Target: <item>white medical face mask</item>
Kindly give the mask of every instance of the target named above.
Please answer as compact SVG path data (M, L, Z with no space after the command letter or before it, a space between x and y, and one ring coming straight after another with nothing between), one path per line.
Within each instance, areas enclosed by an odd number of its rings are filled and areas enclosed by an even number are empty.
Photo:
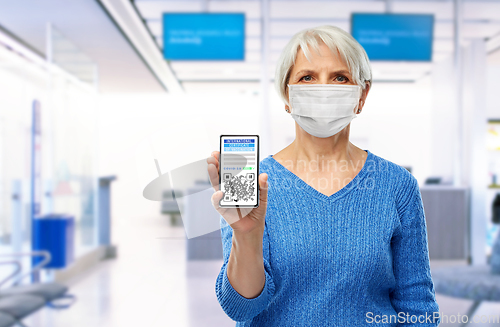
M289 99L291 110L291 114L294 119L307 133L320 138L326 138L335 135L347 126L355 117L362 91L361 87L357 85L322 84L300 85L288 85L289 89Z

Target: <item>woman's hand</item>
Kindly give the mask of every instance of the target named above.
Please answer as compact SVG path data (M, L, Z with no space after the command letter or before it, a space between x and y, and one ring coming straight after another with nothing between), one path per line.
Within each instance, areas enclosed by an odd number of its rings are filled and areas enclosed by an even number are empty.
M265 224L265 217L267 206L267 194L268 186L267 181L268 177L266 173L259 174L259 185L260 189L259 196L260 202L258 208L223 208L219 207L219 202L223 197L223 193L219 188L219 161L220 155L219 151L213 151L211 155L207 160L208 166L208 171L212 187L216 191L212 196L211 200L214 207L219 213L231 226L235 234L250 234L253 232L263 233Z
M260 189L259 198L260 202L258 208L220 208L219 203L223 197L223 193L219 188L219 161L220 155L219 151L214 151L207 160L208 166L208 171L211 183L216 192L212 196L212 203L214 207L233 229L232 245L227 265L227 277L234 290L246 298L255 298L260 294L265 286L266 280L263 259L263 239L265 223L265 217L267 205L268 177L265 173L259 175L259 185Z

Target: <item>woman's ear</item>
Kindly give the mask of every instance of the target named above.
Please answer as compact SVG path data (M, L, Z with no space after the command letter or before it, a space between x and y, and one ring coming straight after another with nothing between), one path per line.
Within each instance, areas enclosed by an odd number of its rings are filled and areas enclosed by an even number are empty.
M290 99L289 100L288 83L289 78L287 78L287 81L285 85L288 85L285 88L284 92L285 94L286 99L285 104L285 110L288 114L289 113L291 112L290 107L287 103L289 103Z
M370 89L370 84L371 83L367 82L365 84L365 89L364 89L360 98L358 109L361 110L366 102L366 100L368 93Z
M285 110L288 113L290 113L290 106L287 104L286 103L289 103L289 99L288 88L287 90L286 88L285 93L287 100L285 103Z

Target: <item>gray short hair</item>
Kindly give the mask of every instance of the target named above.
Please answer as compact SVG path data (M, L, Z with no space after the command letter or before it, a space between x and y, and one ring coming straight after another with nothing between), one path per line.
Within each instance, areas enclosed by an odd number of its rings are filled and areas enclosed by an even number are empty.
M348 33L337 27L328 25L324 25L315 28L307 29L301 31L294 35L282 51L277 63L275 75L275 87L284 102L288 105L287 94L287 86L292 68L295 63L298 50L301 49L306 57L310 62L309 54L310 54L308 46L312 46L317 51L319 51L319 41L323 41L333 53L339 52L342 58L347 64L355 83L364 89L366 82L372 83L372 77L371 66L367 55L363 47Z

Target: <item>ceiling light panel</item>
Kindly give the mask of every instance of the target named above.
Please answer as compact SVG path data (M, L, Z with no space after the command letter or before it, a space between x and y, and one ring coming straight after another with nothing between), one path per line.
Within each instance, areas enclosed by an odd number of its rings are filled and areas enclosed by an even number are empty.
M436 21L437 20L454 20L454 12L453 1L428 1L424 2L416 1L392 1L392 6L393 12L398 13L409 13L413 14L417 13L426 14L433 14Z
M160 1L156 0L154 1L134 1L135 6L139 11L145 20L154 19L160 19L163 12L201 12L203 9L202 5L202 1Z
M463 6L463 15L464 19L490 20L500 20L500 1L491 2L469 1L468 2L464 2Z
M300 1L270 1L270 16L273 18L299 18L306 19L310 18L315 19L349 18L353 12L385 12L385 1Z

